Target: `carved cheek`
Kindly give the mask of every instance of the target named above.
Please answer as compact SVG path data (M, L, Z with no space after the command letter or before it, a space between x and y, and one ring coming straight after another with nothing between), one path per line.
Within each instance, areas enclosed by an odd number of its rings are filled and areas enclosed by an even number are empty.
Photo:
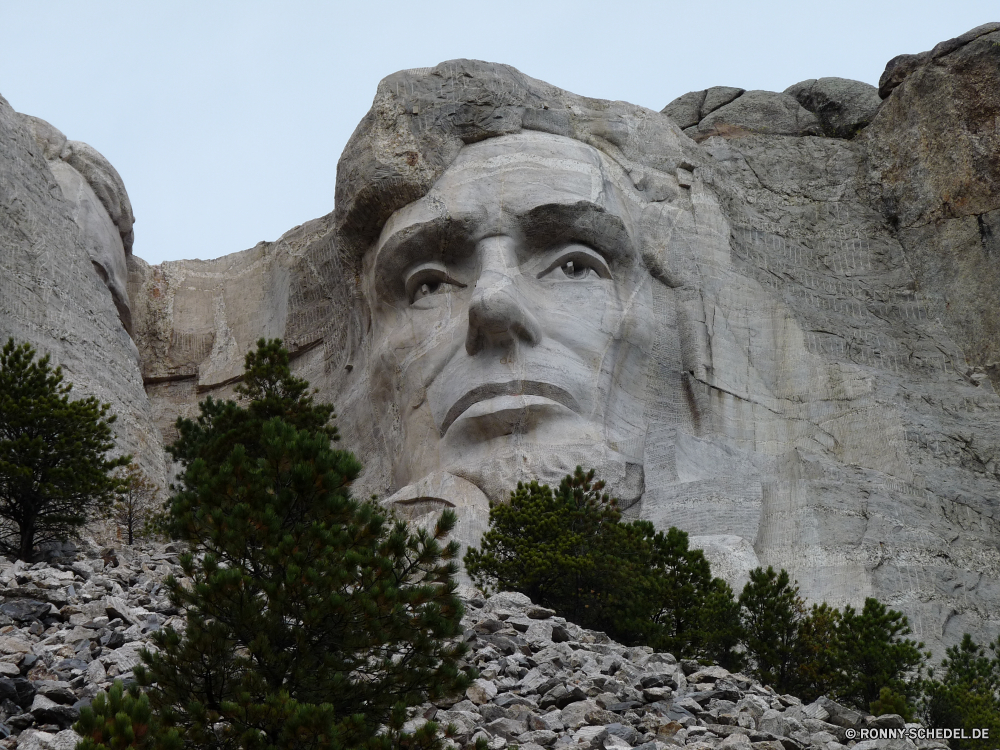
M578 286L571 283L554 284L547 292L547 299L540 317L547 335L580 358L588 367L599 369L609 345L619 327L621 312L613 282L601 282Z

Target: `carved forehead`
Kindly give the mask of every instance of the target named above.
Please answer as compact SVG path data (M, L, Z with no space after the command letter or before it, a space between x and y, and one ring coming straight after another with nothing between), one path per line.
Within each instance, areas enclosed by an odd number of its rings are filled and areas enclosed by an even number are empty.
M567 137L535 132L527 132L487 140L466 146L424 197L396 211L386 223L376 246L376 255L397 234L413 226L447 218L465 221L475 217L487 226L491 219L498 221L502 212L516 215L541 205L589 202L627 220L625 203L642 203L622 169L604 154L589 145Z

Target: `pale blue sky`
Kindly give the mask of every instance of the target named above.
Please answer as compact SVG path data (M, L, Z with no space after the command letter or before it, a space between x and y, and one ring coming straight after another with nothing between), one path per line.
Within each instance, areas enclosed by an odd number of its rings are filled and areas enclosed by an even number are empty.
M71 138L91 143L115 165L125 181L137 217L134 253L151 262L183 258L211 258L275 239L292 226L332 211L337 158L371 101L379 79L395 71L466 57L510 64L528 74L584 96L625 100L658 110L679 94L717 84L778 91L807 77L838 76L876 83L887 61L898 53L922 51L982 23L1000 19L997 0L938 2L713 0L678 2L449 1L259 2L147 2L0 0L0 92L16 110L45 118Z

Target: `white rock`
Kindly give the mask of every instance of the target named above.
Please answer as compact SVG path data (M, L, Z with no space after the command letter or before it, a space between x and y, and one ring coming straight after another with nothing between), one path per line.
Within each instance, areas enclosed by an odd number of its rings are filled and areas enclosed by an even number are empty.
M478 677L467 689L466 693L466 697L474 703L480 705L487 703L497 695L497 688L494 683Z

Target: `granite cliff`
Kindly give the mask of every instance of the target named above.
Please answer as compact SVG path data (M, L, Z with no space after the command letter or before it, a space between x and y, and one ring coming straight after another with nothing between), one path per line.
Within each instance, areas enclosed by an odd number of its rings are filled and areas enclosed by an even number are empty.
M635 252L622 320L602 323L617 353L627 344L644 355L617 354L594 375L601 398L593 462L637 517L685 529L736 586L756 564L788 568L809 598L856 605L872 594L909 615L917 635L939 656L966 631L988 640L999 633L1000 314L994 300L1000 272L1000 24L987 24L925 52L890 60L879 87L833 78L802 81L779 93L719 87L683 95L658 113L625 103L587 99L534 80L507 66L461 60L386 77L340 160L335 211L248 250L211 261L180 261L151 266L132 254L132 212L118 174L97 152L0 103L0 339L12 335L51 353L80 391L110 401L119 415L119 442L159 478L167 473L162 451L177 415L190 415L205 395L227 396L241 373L243 355L260 336L281 336L293 354L296 370L337 406L343 440L367 465L357 490L379 494L422 523L446 505L459 508L465 542L483 527L487 505L520 477L556 478L584 454L537 458L544 432L524 420L534 403L519 406L502 459L466 461L434 417L433 388L407 390L401 375L424 347L439 347L460 336L470 357L480 355L474 338L447 326L466 325L472 313L418 334L387 368L387 331L405 310L383 302L395 282L374 259L409 212L459 204L475 184L484 214L497 202L495 174L518 175L511 163L547 170L533 184L549 186L570 157L590 161L597 196L620 195L622 229ZM532 237L593 229L593 220L545 206L518 219ZM472 219L439 219L433 236L443 263L465 240L482 250ZM483 335L538 342L528 322L496 323L511 310L493 305ZM544 379L511 370L520 390L493 393L497 399L548 399ZM597 268L583 249L557 266L574 279L593 265L616 283L617 265ZM575 313L555 296L550 318L572 333ZM402 289L410 299L437 292L443 276ZM420 465L401 461L419 447Z

